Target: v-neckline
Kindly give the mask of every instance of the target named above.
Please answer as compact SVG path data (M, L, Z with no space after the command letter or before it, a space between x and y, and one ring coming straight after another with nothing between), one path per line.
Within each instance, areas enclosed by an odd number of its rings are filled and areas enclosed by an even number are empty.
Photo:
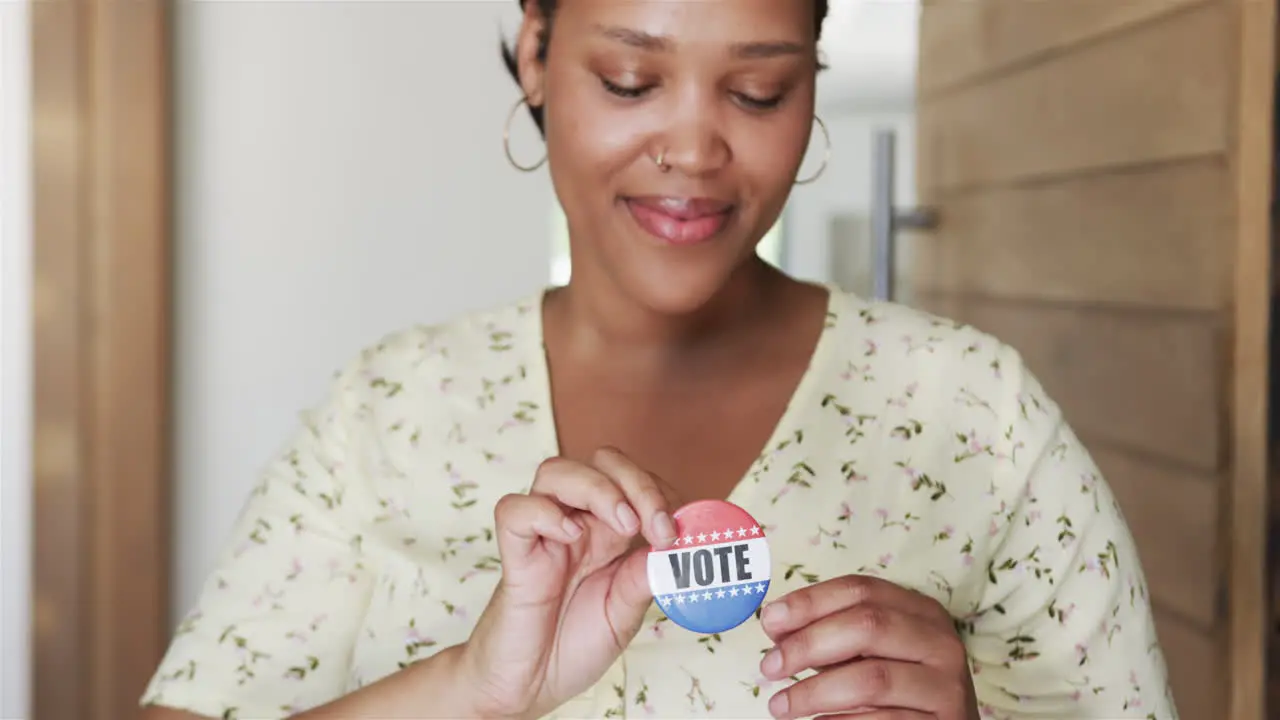
M725 499L730 503L749 510L757 483L752 481L758 467L771 451L796 432L797 417L809 403L816 400L814 396L829 365L834 343L833 332L842 308L843 291L831 283L819 283L827 292L826 310L821 331L815 343L806 367L765 444L758 450L756 457L736 482ZM528 301L527 323L532 342L528 343L531 355L528 359L529 377L536 385L542 457L560 456L562 449L556 419L551 383L550 366L544 330L544 307L550 288L543 288Z

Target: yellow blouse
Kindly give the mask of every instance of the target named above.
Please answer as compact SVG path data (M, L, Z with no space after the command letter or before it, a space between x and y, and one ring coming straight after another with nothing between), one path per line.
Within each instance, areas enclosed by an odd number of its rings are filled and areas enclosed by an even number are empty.
M937 598L951 610L965 641L984 718L1176 718L1135 546L1115 500L1090 457L1014 350L982 332L897 305L872 303L832 288L827 325L805 376L767 446L729 498L765 526L773 561L768 601L810 583L850 573L874 574ZM540 461L557 453L538 294L520 302L392 335L364 352L337 376L330 396L266 472L250 497L196 607L183 620L142 701L228 719L281 717L329 701L467 638L501 573L491 511L501 494L526 490ZM666 621L655 605L641 633L596 687L558 710L558 717L766 718L773 687L759 675L758 662L770 644L755 619L721 635L699 636Z

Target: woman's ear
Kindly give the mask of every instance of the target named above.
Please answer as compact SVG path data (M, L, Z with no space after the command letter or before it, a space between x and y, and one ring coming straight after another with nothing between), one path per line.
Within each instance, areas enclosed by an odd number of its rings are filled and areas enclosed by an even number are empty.
M516 42L516 55L519 83L530 107L540 107L544 101L545 62L541 51L543 43L549 36L549 21L543 14L536 0L526 0L522 24Z

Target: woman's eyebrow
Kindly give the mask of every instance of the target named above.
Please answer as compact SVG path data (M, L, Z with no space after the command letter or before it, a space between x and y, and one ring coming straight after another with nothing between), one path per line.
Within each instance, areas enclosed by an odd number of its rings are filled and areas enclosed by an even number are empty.
M675 44L671 38L625 27L596 25L595 29L601 35L613 41L622 43L631 47L652 52L670 52ZM781 56L802 54L806 51L803 44L790 41L753 41L733 44L731 54L735 57L749 59L764 59Z

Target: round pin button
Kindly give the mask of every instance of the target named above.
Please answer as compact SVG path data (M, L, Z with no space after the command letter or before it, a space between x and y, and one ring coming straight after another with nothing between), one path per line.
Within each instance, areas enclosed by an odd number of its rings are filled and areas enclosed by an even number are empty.
M743 509L726 501L704 500L687 505L672 514L678 536L672 548L652 551L648 555L647 576L655 601L671 621L693 632L708 634L724 632L738 626L752 616L762 603L769 588L771 568L770 553L763 528Z

